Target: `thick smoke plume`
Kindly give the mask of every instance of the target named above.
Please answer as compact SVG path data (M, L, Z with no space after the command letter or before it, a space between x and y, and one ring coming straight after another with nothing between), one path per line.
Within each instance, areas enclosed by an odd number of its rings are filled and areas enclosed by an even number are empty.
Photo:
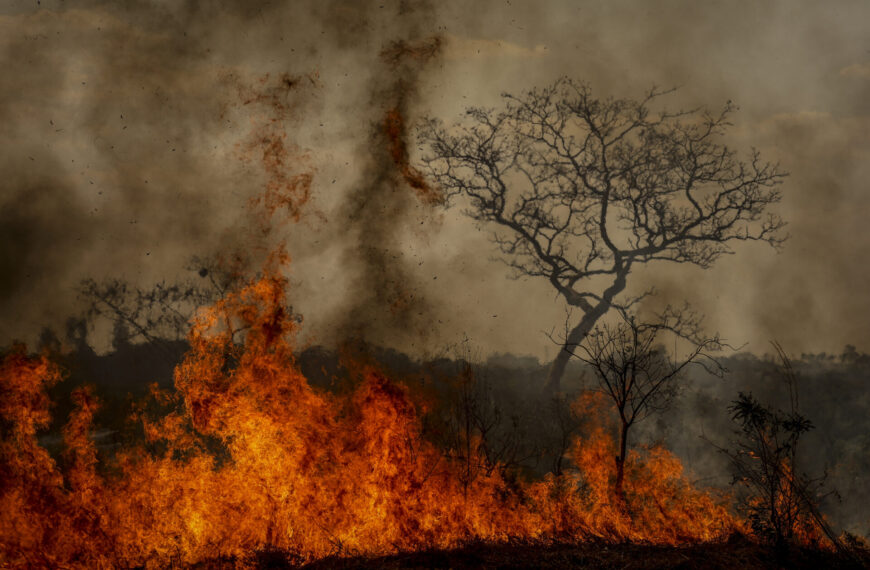
M349 336L365 339L374 333L374 340L384 341L390 329L425 337L427 328L431 326L433 308L424 295L425 287L411 270L402 241L411 220L419 218L422 226L430 215L428 207L440 201L436 192L408 162L406 118L417 95L418 76L439 52L441 41L438 37L413 44L398 40L382 51L382 73L373 78L372 106L382 113L382 121L372 123L369 144L361 151L367 154L360 185L350 194L346 214L348 234L351 238L347 262L352 267L359 264L344 327Z

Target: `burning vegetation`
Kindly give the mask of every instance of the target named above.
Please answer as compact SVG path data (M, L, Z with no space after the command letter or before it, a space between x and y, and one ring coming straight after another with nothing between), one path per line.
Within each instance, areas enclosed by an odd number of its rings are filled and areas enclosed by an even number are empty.
M662 547L721 544L740 535L782 546L809 545L819 549L844 549L812 502L809 482L796 474L796 439L811 427L795 411L786 417L742 395L734 410L746 439L730 456L750 492L741 511L729 495L697 486L686 474L678 457L661 445L627 447L628 429L667 393L670 380L719 338L699 341L697 351L677 367L654 345L656 329L631 323L610 336L591 325L610 308L614 293L595 308L579 297L572 297L586 312L585 344L568 342L564 351L598 370L603 389L582 394L572 402L553 400L561 430L552 472L529 469L517 458L524 443L516 433L496 444L491 438L502 417L484 407L486 396L474 393L470 367L432 393L364 357L346 357L347 382L329 388L313 383L302 370L296 337L302 320L287 304L289 256L278 247L255 279L242 277L251 263L242 253L224 252L227 259L198 271L213 289L169 287L138 293L127 311L124 286L85 284L96 310L130 322L146 342L156 341L144 327L181 329L190 314L185 354L174 370L173 387L151 386L149 395L131 406L125 440L113 446L98 445L100 397L94 388L78 387L68 393L73 407L54 448L39 436L53 426L51 392L66 374L47 352L33 356L20 344L6 351L0 366L0 566L14 567L115 568L193 566L226 559L238 567L257 566L263 552L277 552L286 563L314 563L355 556L371 557L481 546L626 544ZM372 244L393 237L383 219L399 219L410 208L399 182L409 185L424 206L443 204L447 196L409 162L405 108L414 92L411 70L438 55L438 39L417 44L398 43L381 56L400 77L390 87L383 122L372 125L382 151L371 167L374 183L362 189L352 216ZM254 225L263 243L278 210L285 220L299 221L311 198L312 176L290 166L305 157L286 140L287 94L307 79L264 76L255 89L242 93L243 106L257 107L249 138L237 147L243 160L264 170L264 193L250 204L262 214ZM386 255L371 246L368 264L398 292L404 283L400 266L385 279ZM467 144L436 129L430 134L448 160ZM536 224L531 241L555 221L538 207L523 213ZM378 305L398 314L408 311L407 295L396 294ZM721 251L674 250L702 265ZM619 291L629 270L611 244ZM644 107L631 108L631 128L647 127ZM775 185L779 175L762 167L755 186ZM725 114L708 120L704 138L724 124ZM763 194L745 200L773 201L779 195ZM184 314L174 306L203 304ZM546 176L534 191L542 193L550 180ZM351 311L360 329L370 325ZM440 182L452 177L450 160ZM648 255L640 246L630 256ZM157 317L146 311L160 305ZM594 247L589 260L602 256ZM622 113L623 102L610 103Z
M337 555L383 555L406 551L455 548L473 542L559 541L578 542L595 540L673 545L724 540L735 533L751 532L750 526L728 509L728 498L692 485L676 457L660 446L631 451L625 459L623 493L616 493L615 428L600 400L586 396L574 404L576 414L594 426L573 439L568 454L575 467L534 479L496 462L469 477L462 460L425 438L421 417L428 405L408 388L369 364L352 365L355 380L350 390L331 391L312 386L299 369L294 338L300 323L285 304L287 281L281 271L287 256L273 255L262 275L199 311L191 323L188 352L175 370L175 390L154 389L130 419L140 427L141 440L107 452L98 448L92 435L99 402L92 390L78 388L73 394L75 408L62 431L64 451L53 456L36 438L51 423L48 389L62 380L62 371L45 356L28 356L21 345L7 352L0 370L2 441L0 448L0 522L3 565L54 567L159 567L194 564L225 556L244 564L256 552L274 548L301 562Z

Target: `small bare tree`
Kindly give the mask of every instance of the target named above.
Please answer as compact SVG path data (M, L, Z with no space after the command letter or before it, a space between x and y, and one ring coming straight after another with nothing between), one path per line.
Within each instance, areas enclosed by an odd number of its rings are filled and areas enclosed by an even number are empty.
M572 444L575 434L581 429L581 421L573 408L569 399L563 393L553 396L547 403L545 412L550 419L549 423L552 431L548 444L545 448L545 452L552 458L551 472L555 475L560 477L563 473L566 456Z
M827 539L840 551L848 553L849 549L839 538L819 511L818 506L826 476L810 477L799 470L800 455L799 444L803 435L815 428L811 421L799 413L797 383L797 376L785 352L778 343L772 342L781 362L781 370L788 388L790 399L790 410L786 412L761 403L750 394L740 392L738 398L729 407L733 421L740 425L739 438L731 449L719 447L729 458L735 473L733 483L744 489L743 505L756 536L771 543L781 552L794 543L811 542Z
M522 419L504 400L500 400L485 370L471 363L472 354L467 339L456 348L459 357L450 367L442 385L446 388L443 402L435 414L429 414L426 419L430 437L434 437L445 451L445 455L462 467L460 479L466 491L479 476L489 476L496 470L508 478L513 478L521 467L535 455L536 450L527 442Z
M518 96L503 94L506 104L502 110L468 109L466 123L449 129L432 119L421 128L421 142L428 148L421 160L426 174L444 191L449 203L462 196L468 216L494 225L494 241L516 275L546 278L568 305L579 309L583 314L568 334L548 374L548 388L557 391L571 353L612 307L628 308L636 300L622 298L630 273L637 265L657 261L688 263L707 269L737 241L763 241L777 247L783 240L783 221L768 209L781 198L778 186L785 176L776 165L762 161L757 151L744 161L720 141L735 108L729 101L718 114L705 111L655 112L650 107L668 92L651 89L639 100L594 97L588 85L562 78L550 86Z
M160 282L149 288L134 287L122 279L110 279L100 282L88 278L81 282L78 295L88 303L85 319L90 322L101 317L114 321L114 341L142 341L148 343L173 358L177 356L169 343L184 339L187 334L190 320L198 308L213 303L241 283L241 275L225 270L214 260L194 257L187 269L195 272L199 277L180 280L175 283Z
M597 381L597 389L612 401L620 423L619 450L615 458L616 468L615 495L623 498L623 483L630 428L652 413L660 411L668 406L677 392L681 375L688 366L694 364L704 367L708 372L721 375L725 370L709 352L723 347L718 337L706 338L701 336L697 321L686 311L667 310L655 323L641 323L632 315L624 314L622 320L615 325L605 325L595 328L573 352L578 358L593 368ZM680 357L668 354L662 344L666 333L679 336L691 347Z

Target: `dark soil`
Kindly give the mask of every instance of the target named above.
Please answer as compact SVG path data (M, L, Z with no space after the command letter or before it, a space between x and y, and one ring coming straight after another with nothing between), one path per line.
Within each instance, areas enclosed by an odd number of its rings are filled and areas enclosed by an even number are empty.
M629 570L642 569L793 569L853 569L870 568L870 558L867 553L850 555L811 549L795 548L787 552L780 553L742 538L736 538L726 543L714 543L677 547L656 546L635 544L511 544L507 545L475 544L452 550L405 553L379 557L331 557L301 565L285 554L277 551L259 552L249 559L257 568L301 568L306 570L397 569L465 569L480 568L495 569L528 568L559 569L568 568ZM216 560L197 567L218 569L234 567L234 560Z

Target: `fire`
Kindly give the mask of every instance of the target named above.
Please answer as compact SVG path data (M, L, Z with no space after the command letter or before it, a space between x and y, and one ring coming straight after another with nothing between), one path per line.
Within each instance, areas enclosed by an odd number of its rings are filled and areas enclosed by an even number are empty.
M294 362L294 336L300 323L285 309L286 280L281 273L281 257L275 256L262 276L199 313L193 322L189 338L190 350L175 372L175 392L155 391L134 416L144 432L144 441L101 459L90 435L98 400L88 389L75 392L76 409L63 431L66 452L58 462L37 442L37 433L51 423L46 390L61 379L61 371L44 357L28 357L21 346L8 353L0 368L2 439L0 447L0 564L15 566L112 567L185 565L225 556L243 563L257 550L274 547L306 561L330 555L379 554L426 548L446 548L473 541L609 539L673 544L723 539L740 526L718 498L694 488L684 476L678 459L657 446L630 456L627 464L624 502L614 498L614 444L603 425L575 441L571 455L577 469L567 475L530 482L508 482L500 469L482 471L473 478L464 477L463 468L421 435L421 421L408 389L370 366L359 365L357 386L345 395L312 388Z
M632 451L627 458L626 473L626 496L622 500L612 491L617 469L613 458L617 455L617 442L607 433L598 427L588 439L575 441L573 457L583 477L583 483L571 481L578 492L572 493L572 507L577 511L575 517L584 521L593 534L613 540L628 540L668 544L716 540L726 536L739 528L738 522L730 515L724 498L694 488L683 474L683 467L676 457L661 446Z
M416 193L421 202L430 206L443 203L445 198L441 189L433 186L416 167L411 164L408 149L408 136L405 117L408 100L416 94L416 77L421 66L435 59L441 53L443 41L439 35L416 42L395 41L381 51L381 58L387 65L394 80L388 98L392 102L385 111L382 126L382 131L387 143L389 155L402 178Z
M404 118L398 107L388 110L384 118L383 129L389 144L390 156L407 184L413 188L422 202L429 205L434 205L444 202L444 197L439 189L433 188L420 171L410 164L407 147Z
M659 445L630 452L626 462L625 483L625 497L619 497L615 492L617 444L613 436L615 428L604 414L605 406L601 394L591 394L579 399L575 406L581 414L592 419L594 425L585 438L575 438L570 455L578 471L562 476L561 480L550 478L543 483L533 484L532 489L540 494L557 492L557 497L549 501L548 508L555 508L553 514L559 521L550 532L581 539L591 537L614 541L626 540L659 544L677 544L720 540L735 532L745 530L743 523L732 515L727 507L727 497L695 488L684 475L681 463L674 455Z
M252 84L244 83L230 73L225 81L235 85L238 92L238 101L234 101L232 106L246 107L249 113L250 129L246 137L236 144L237 156L241 162L258 166L264 177L263 191L251 199L251 210L260 213L261 232L269 233L268 218L281 211L289 221L298 222L312 199L312 172L298 172L298 164L307 162L308 157L294 144L288 141L287 127L294 119L308 89L320 88L319 76L316 72L305 76L294 76L284 73L274 77L267 73ZM308 212L322 218L322 212Z

